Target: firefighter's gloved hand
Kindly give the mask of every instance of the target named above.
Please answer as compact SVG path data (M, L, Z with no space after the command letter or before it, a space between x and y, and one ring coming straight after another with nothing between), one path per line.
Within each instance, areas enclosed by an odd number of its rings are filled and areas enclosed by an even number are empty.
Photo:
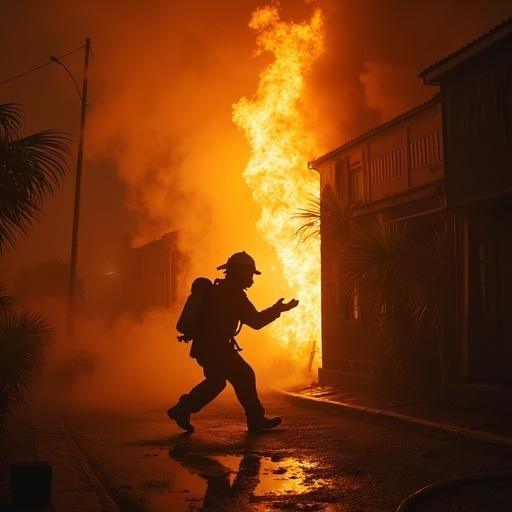
M284 302L284 298L280 298L273 306L277 311L282 312L288 311L296 307L299 303L299 301L295 299L293 299L286 303Z

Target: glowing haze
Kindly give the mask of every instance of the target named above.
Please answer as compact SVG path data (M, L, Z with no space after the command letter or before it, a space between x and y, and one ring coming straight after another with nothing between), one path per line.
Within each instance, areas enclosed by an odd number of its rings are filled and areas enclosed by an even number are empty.
M21 103L26 121L23 134L50 128L66 131L77 141L80 104L76 89L62 67L48 61L51 55L60 56L81 86L83 51L67 54L91 38L93 54L90 65L78 265L87 284L87 315L100 311L109 303L105 268L114 260L124 233L133 233L135 244L148 242L169 231L180 230L182 247L191 257L190 275L220 276L215 269L233 252L245 250L254 257L262 273L249 293L258 309L270 305L280 297L300 299L300 306L253 336L250 330L242 332L244 355L257 367L269 367L268 361L276 353L286 358L292 353L303 368L312 342L319 340L318 247L301 245L292 236L297 227L292 214L304 205L310 193L318 194L317 175L307 169L307 162L431 97L437 89L423 86L416 76L421 70L473 40L511 15L511 0L455 0L406 2L402 0L243 0L147 0L44 0L2 0L2 27L0 51L0 83L19 75L18 79L0 85L0 103ZM137 367L139 377L132 379L134 388L144 382L151 397L160 389L170 393L169 363L188 368L172 378L180 383L200 377L186 363L186 347L175 342L172 321L151 317L139 326L126 319L122 325L105 328L97 319L77 330L83 341L112 359L111 380L121 386ZM0 263L0 282L6 282L10 293L14 277L23 265L36 265L51 258L69 260L74 177L72 172L45 207L43 220ZM185 295L190 282L183 282Z

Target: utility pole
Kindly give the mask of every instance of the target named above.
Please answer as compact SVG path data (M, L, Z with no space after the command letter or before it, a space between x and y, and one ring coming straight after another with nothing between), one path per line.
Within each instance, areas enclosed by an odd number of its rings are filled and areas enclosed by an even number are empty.
M83 80L81 99L81 116L79 140L77 159L73 220L70 264L69 289L68 304L67 327L67 339L70 345L72 344L74 335L74 324L76 304L77 264L78 237L79 229L80 208L83 153L84 136L87 102L88 70L91 43L90 38L86 38L85 47L85 54Z

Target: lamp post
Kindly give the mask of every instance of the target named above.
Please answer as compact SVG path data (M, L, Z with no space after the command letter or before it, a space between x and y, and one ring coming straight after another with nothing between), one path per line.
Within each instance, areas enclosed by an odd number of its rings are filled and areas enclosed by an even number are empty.
M67 324L67 339L71 344L74 336L74 322L76 302L77 262L78 237L79 229L81 185L83 156L83 148L87 101L87 91L88 81L87 74L91 44L90 38L86 38L85 47L85 54L83 80L82 92L77 88L81 101L81 115L79 141L77 158L73 221L71 247L68 301ZM64 67L77 86L73 76L65 65L60 60L55 57L50 57L50 59Z

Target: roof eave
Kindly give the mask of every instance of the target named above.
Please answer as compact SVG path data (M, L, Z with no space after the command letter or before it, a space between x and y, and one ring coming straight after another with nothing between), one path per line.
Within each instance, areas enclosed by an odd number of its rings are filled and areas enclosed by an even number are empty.
M313 160L308 162L308 169L313 170L317 170L316 166L330 159L335 154L355 144L357 144L392 125L402 121L407 118L412 116L425 109L429 108L433 105L440 102L440 98L439 93L437 93L428 100L405 112L373 128L346 142L332 150Z
M497 30L472 46L459 52L458 52L442 61L427 68L418 75L419 78L422 78L425 85L438 85L442 76L455 67L477 55L512 33L512 24L508 23L503 26L501 30Z

